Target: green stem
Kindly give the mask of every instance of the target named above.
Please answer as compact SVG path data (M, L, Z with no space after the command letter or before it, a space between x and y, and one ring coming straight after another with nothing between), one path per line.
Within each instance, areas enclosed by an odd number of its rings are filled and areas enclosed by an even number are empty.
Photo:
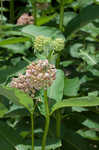
M44 100L46 112L46 120L44 133L42 141L42 150L45 150L46 142L48 132L50 120L49 113L48 101L47 96L47 90L45 90L44 93Z
M61 0L60 9L60 19L59 28L62 32L63 30L63 25L64 13L64 0Z
M1 3L0 2L1 7L1 24L3 24L3 1L2 0L0 1Z
M10 0L10 23L14 23L14 0Z
M38 24L37 23L37 11L36 0L30 0L32 5L32 15L34 18L34 25Z
M34 150L34 122L33 111L31 114L31 123L32 135L32 150Z

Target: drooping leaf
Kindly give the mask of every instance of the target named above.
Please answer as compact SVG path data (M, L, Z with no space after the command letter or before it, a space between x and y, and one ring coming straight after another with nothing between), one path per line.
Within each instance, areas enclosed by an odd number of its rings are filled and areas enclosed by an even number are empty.
M41 17L37 19L37 25L39 26L49 22L50 21L55 18L57 14L52 14L54 15L46 16L41 16Z
M18 105L22 105L23 106L31 113L33 110L33 102L32 98L23 92L19 90L18 89L5 87L4 89L4 87L0 87L0 95L2 95L9 99L10 100L14 103Z

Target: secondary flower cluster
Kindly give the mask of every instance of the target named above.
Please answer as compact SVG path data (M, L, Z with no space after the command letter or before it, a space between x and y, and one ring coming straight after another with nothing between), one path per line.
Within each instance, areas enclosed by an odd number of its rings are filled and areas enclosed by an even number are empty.
M13 78L10 84L11 87L20 89L21 90L25 92L26 93L28 93L31 97L35 97L34 96L36 90L40 90L42 88L47 89L47 87L51 86L53 82L56 78L56 70L54 65L48 63L48 60L40 60L37 62L32 62L32 64L30 64L27 68L25 75L20 74L18 77L19 78Z
M33 16L30 16L26 13L23 14L18 18L17 23L19 25L32 24L34 23L34 19Z
M37 51L41 52L49 48L50 50L54 50L54 51L58 52L64 49L64 39L60 38L55 38L57 39L53 40L50 38L42 36L38 36L35 38L34 45L34 49Z

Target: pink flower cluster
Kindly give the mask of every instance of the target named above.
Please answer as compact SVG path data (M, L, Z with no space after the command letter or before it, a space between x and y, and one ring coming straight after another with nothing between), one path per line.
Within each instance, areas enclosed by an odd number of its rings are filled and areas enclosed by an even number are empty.
M17 77L19 78L13 78L10 84L11 87L20 89L21 90L25 92L26 93L28 93L31 97L35 97L34 96L36 90L40 90L42 88L47 89L47 87L51 86L53 82L56 78L56 69L54 65L48 63L48 60L40 60L37 62L31 62L33 63L28 66L27 65L26 74L24 75L21 74Z

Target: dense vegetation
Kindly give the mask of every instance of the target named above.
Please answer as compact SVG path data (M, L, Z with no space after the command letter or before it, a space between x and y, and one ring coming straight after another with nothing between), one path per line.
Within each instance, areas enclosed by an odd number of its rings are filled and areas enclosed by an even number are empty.
M99 0L0 0L0 149L3 150L99 150L99 71Z

